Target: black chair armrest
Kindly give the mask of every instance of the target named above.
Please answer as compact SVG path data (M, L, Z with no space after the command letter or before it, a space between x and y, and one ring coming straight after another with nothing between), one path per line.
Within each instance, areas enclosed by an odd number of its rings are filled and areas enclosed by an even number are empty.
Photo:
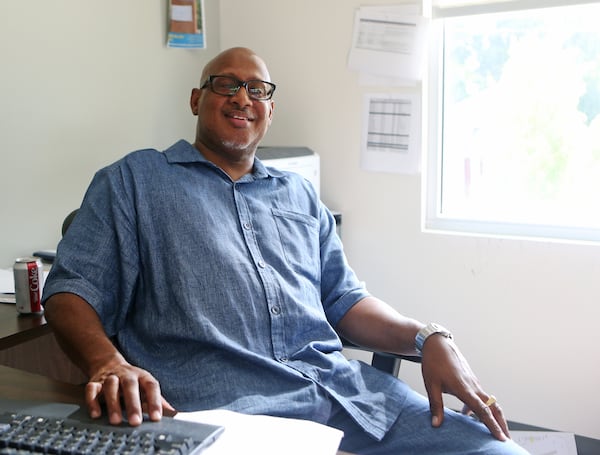
M371 365L380 370L396 376L398 376L399 371L402 360L405 360L417 363L421 362L421 356L402 355L386 352L375 351L375 350L358 345L341 337L342 343L345 348L356 349L372 353L372 358Z

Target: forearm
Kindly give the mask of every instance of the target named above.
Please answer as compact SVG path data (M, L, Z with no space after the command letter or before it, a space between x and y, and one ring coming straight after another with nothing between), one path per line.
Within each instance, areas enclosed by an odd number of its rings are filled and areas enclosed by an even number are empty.
M53 331L61 347L74 363L90 378L101 367L111 363L121 363L125 361L107 336L96 312L89 304L75 294L64 293L54 295L48 299L45 305L45 316Z
M339 323L336 328L339 334L353 343L376 350L406 355L416 355L415 344L416 333L425 325L417 320L403 316L384 302L374 297L366 297L353 306Z
M95 418L102 414L101 397L106 405L110 423L118 425L123 421L123 410L122 403L124 403L127 419L130 425L139 425L142 421L142 408L145 407L151 419L157 421L163 416L163 410L175 411L162 397L159 383L149 372L129 364L114 346L106 334L97 313L86 301L73 294L61 293L53 296L47 300L45 306L46 318L53 329L60 345L70 358L88 375L89 381L85 390L86 403L91 416Z

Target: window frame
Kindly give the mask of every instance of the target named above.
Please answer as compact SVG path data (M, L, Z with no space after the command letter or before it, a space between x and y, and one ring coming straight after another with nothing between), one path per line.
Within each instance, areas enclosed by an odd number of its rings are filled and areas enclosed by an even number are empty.
M437 5L435 0L431 12L432 21L430 29L430 47L427 79L424 83L424 106L427 106L426 116L428 128L424 140L425 148L423 168L426 172L423 176L423 205L422 228L424 232L448 234L550 241L600 244L600 229L575 226L564 226L541 224L514 223L498 221L486 221L444 216L442 212L442 186L443 88L444 79L443 68L443 19L447 18L480 14L562 6L571 6L596 3L600 4L598 0L481 0L480 3L469 5ZM443 0L436 0L441 4Z

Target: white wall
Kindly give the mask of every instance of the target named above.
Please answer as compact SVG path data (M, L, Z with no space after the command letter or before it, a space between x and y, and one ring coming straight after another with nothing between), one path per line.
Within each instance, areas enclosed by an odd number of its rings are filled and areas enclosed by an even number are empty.
M596 247L423 234L420 230L420 177L366 172L358 167L362 93L376 89L359 87L357 75L345 69L355 7L366 4L383 4L384 0L253 0L251 8L235 0L206 0L209 50L203 51L170 50L165 48L166 0L107 0L86 3L79 0L0 2L0 267L10 267L14 258L40 248L54 247L60 236L59 227L66 213L77 206L95 170L133 149L149 146L163 148L181 137L192 139L194 119L188 112L188 96L204 63L220 48L241 44L255 48L267 61L277 84L275 119L265 144L307 145L322 154L323 200L344 214L344 240L350 261L372 291L404 312L425 321L434 320L450 327L488 392L496 394L510 418L600 438L600 427L594 410L600 407L600 332L596 326L600 318L600 250ZM419 389L419 368L403 366L402 376Z
M306 145L320 153L322 160L322 200L343 212L343 235L349 260L371 291L408 315L445 324L453 330L457 340L487 391L496 395L511 419L600 438L598 420L600 373L600 247L425 234L420 231L421 177L367 172L359 168L359 151L362 93L390 87L360 87L357 74L346 70L355 7L371 4L376 5L394 2L377 0L253 0L251 8L242 8L236 0L220 0L222 48L240 44L253 48L267 60L273 80L278 83L274 121L265 143L272 145ZM420 371L413 366L403 366L402 377L421 390Z
M30 254L36 249L56 247L63 218L79 205L86 187L97 169L134 149L148 147L164 148L180 138L193 139L195 119L189 112L189 96L192 86L197 85L203 64L218 51L218 3L208 0L206 23L209 35L207 50L166 49L167 0L114 0L92 1L68 0L1 1L0 4L0 240L0 268L10 267L15 257Z

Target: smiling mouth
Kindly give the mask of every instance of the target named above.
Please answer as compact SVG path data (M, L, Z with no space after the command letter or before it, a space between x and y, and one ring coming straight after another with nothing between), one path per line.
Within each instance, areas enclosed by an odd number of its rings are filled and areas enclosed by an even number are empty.
M250 127L251 122L255 119L251 117L242 113L236 112L225 113L225 116L232 127L238 129L245 129Z
M226 116L229 118L240 121L252 121L255 119L250 116L242 113L233 112L229 112L231 113L226 113Z

